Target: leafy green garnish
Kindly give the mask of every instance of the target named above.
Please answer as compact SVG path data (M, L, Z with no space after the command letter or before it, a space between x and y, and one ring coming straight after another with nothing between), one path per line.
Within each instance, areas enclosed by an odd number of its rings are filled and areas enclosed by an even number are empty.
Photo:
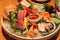
M21 30L17 28L15 28L11 27L13 28L15 32L21 32L21 33L25 30Z
M17 28L12 28L16 31L14 32L19 32L19 30L22 34L25 30L21 30ZM28 28L28 31L31 27L29 24L27 28Z
M43 19L45 18L40 19L37 23L37 24L43 22L43 23L47 21Z
M15 32L17 32L22 31L20 29L16 28L14 28Z
M8 13L10 13L10 24L12 25L17 17L17 13L12 11Z
M48 11L51 15L51 13L55 13L55 8L52 6L45 3L44 2L44 7L45 11Z
M55 0L56 5L58 5L58 0Z
M40 19L37 23L37 24L40 23Z
M16 10L18 11L19 10L23 10L23 6L19 5L18 4Z
M49 7L51 6L45 3L43 3L45 11L48 7Z
M43 4L45 9L47 6L47 8L51 8L52 6L45 3Z
M21 30L17 28L14 28L12 25L12 29L14 29L14 32L21 32L21 33L25 30Z
M28 31L31 27L29 24L27 28L28 28Z
M43 17L40 21L40 22L44 22L42 23L46 22L46 19L45 21Z
M45 11L45 8L40 9L43 11Z

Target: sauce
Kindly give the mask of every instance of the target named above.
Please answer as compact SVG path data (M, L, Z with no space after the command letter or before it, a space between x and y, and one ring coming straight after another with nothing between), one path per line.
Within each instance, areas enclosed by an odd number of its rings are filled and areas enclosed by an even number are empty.
M40 17L37 15L32 15L31 14L30 19L35 20L33 19L38 19Z

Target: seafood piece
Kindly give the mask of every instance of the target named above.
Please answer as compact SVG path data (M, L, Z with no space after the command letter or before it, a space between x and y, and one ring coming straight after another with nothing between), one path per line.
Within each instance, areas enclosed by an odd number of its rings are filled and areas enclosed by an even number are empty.
M18 14L17 18L20 20L24 20L25 14L26 16L26 11L24 10L18 10Z
M39 31L44 32L45 31L49 32L55 27L51 24L53 23L39 23L38 26Z
M13 25L14 28L17 28L21 30L25 30L26 27L25 27L23 23L25 23L23 21L16 19L16 20Z
M17 28L23 30L27 27L24 26L24 19L26 12L23 10L18 10L18 13L17 18L13 25L14 28Z
M39 31L43 32L46 31L45 28L45 23L39 23L38 26Z

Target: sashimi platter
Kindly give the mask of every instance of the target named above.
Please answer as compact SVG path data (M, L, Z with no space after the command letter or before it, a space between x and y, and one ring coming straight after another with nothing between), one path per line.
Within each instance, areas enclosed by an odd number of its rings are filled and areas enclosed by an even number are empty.
M60 19L58 15L58 11L57 13L56 8L51 5L50 5L46 3L41 3L43 4L39 3L32 2L28 0L23 0L21 1L20 1L18 5L14 5L10 4L10 5L5 7L4 14L3 15L4 17L2 19L2 23L3 27L8 33L9 34L10 34L17 37L24 39L33 39L44 38L48 37L47 38L50 36L51 36L56 33L59 29ZM5 17L5 15L6 15L6 16Z

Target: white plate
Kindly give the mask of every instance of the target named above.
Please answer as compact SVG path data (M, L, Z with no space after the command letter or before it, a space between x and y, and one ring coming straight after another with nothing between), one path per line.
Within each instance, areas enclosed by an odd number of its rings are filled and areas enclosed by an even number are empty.
M7 34L12 37L19 40L23 39L26 40L38 40L36 39L41 40L43 40L48 39L55 35L56 35L56 32L57 34L60 28L60 26L53 32L50 34L42 37L38 37L30 38L19 36L15 34L8 30L10 28L6 28L10 26L5 27L7 26L4 24L3 18L1 18L1 22L4 29Z

